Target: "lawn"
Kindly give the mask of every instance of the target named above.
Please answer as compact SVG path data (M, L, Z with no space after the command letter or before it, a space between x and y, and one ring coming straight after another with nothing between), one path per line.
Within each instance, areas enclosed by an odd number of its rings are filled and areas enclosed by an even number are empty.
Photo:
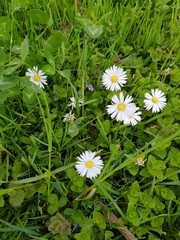
M83 240L116 240L120 239L175 240L180 239L180 129L179 125L180 115L180 7L179 0L90 0L0 0L0 240L30 240L66 240L70 239Z

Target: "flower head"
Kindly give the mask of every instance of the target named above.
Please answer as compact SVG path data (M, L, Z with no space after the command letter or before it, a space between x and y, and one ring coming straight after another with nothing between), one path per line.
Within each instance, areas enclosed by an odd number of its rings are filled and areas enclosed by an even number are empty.
M67 105L73 108L71 109L76 108L77 101L76 101L75 97L71 97L70 100L71 102ZM83 99L81 98L79 98L78 103L79 101L79 105L80 107L83 102Z
M107 110L108 114L110 114L112 119L113 118L116 117L116 120L119 121L124 121L128 118L130 117L128 116L136 111L136 105L133 103L131 103L133 99L131 96L127 95L126 99L125 100L122 91L119 95L119 99L115 94L112 98L112 101L113 105L109 105L107 106Z
M113 66L106 70L102 77L102 82L105 86L107 90L108 89L112 91L117 91L121 89L121 85L123 88L123 86L127 81L127 75L125 71L124 72L122 68L118 68L117 66L113 65Z
M152 107L152 112L154 113L159 112L165 107L166 103L166 97L165 97L163 92L161 90L157 89L152 89L151 91L152 95L151 95L148 93L145 94L146 99L144 101L145 106L144 107L148 110L150 110Z
M139 156L141 157L137 158L136 162L135 160L135 165L144 166L145 160L144 161L144 156Z
M94 87L91 85L89 85L87 86L89 91L94 91Z
M63 122L67 121L71 122L69 121L74 121L75 117L74 114L71 114L71 110L70 112L64 115L63 118L64 116Z
M33 69L28 68L26 73L27 74L25 75L30 77L30 81L34 83L39 86L39 87L44 88L44 85L47 85L47 81L46 80L47 76L43 74L45 73L42 72L42 70L38 70L38 67L37 66L33 66Z
M103 167L103 161L102 161L100 156L95 157L96 153L97 152L86 151L79 156L81 157L77 157L79 161L76 163L75 167L77 171L82 177L86 175L88 176L86 177L91 179L96 177L101 171Z
M133 127L134 126L138 123L136 122L141 120L141 115L140 117L141 113L142 112L135 112L140 109L137 107L134 112L133 112L124 120L124 124L126 125L131 123Z

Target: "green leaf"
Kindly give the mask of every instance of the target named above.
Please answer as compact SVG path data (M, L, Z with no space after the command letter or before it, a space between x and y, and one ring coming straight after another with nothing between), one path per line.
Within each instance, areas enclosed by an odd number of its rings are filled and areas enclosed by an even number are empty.
M56 194L50 194L48 197L48 202L51 204L57 204L58 202L58 198Z
M16 159L13 165L12 170L12 177L15 179L19 178L18 177L22 172L22 167L21 162Z
M22 43L21 46L20 51L20 55L23 61L25 61L26 58L29 53L29 41L27 35L26 37Z
M165 205L161 202L157 196L156 196L153 198L154 204L153 210L154 209L156 214L157 214L162 211L165 207Z
M50 75L54 75L55 73L55 69L51 66L48 64L47 64L43 66L42 70L45 74Z
M114 233L108 230L106 230L105 233L105 240L111 240L114 235Z
M71 188L72 191L78 193L82 192L83 191L83 187L80 187L76 185L73 183L70 188Z
M180 150L177 148L172 148L169 153L170 162L171 166L174 166L180 168Z
M99 212L94 211L93 214L93 218L95 222L98 226L100 229L106 229L106 222L102 214Z
M180 70L178 66L174 66L174 69L170 71L170 81L173 86L177 86L176 85L178 86L180 77Z
M128 220L135 226L139 226L139 216L137 212L137 210L132 204L128 204L127 217Z
M66 98L67 96L67 91L64 87L63 89L63 86L59 85L54 85L53 88L55 92L55 100L58 100L62 98Z
M62 138L63 134L63 129L61 127L55 130L55 135L58 141L60 142Z
M101 123L106 134L107 135L110 131L110 121L108 120L104 120L106 121L101 121ZM119 147L118 145L118 149L119 151ZM117 145L116 144L116 146L117 146Z
M141 192L141 200L144 206L149 208L153 208L154 206L154 202L152 198L151 198L147 192L143 192L142 194Z
M0 47L0 65L5 63L7 60L7 56L4 50L4 47Z
M46 24L48 22L49 18L49 17L48 13L39 9L31 9L30 11L29 9L28 15L31 19L32 17L32 20L38 23L42 24Z
M45 43L44 46L45 51L47 51L51 53L55 52L55 50L56 52L58 48L61 47L63 41L64 43L66 40L66 38L64 34L63 34L59 31L54 31L52 34Z
M5 16L1 16L0 19L0 36L4 37L5 38L9 38L9 33L11 29L11 23L9 17Z
M13 0L13 11L17 11L22 8L25 8L30 4L30 0Z
M68 80L70 80L71 74L71 70L65 69L67 70L62 71L58 71L59 74L64 78Z
M45 49L45 52L44 52L47 60L53 69L55 69L55 61L53 55Z
M74 210L70 208L66 208L64 212L64 214L69 216L73 214Z
M145 228L141 226L140 226L136 228L136 234L138 237L139 240L143 235L145 235L147 232L146 228Z
M48 212L51 216L52 215L58 210L58 203L51 205L48 206Z
M102 34L103 30L103 26L100 26L95 24L91 21L87 19L83 18L81 18L77 17L76 19L82 26L86 32L89 36L89 37L93 38L97 38L98 37Z
M36 93L30 89L26 88L24 89L23 90L23 100L25 103L32 104L36 101Z
M68 135L72 138L78 135L79 134L79 130L78 126L74 123L70 123L68 130Z
M139 185L137 181L135 181L130 188L128 192L128 199L131 204L134 204L138 202L138 199L140 195L140 189Z
M158 217L151 220L151 226L155 228L161 226L163 224L164 220L164 218L162 217Z
M62 196L58 204L59 208L60 208L64 207L67 203L68 202L68 198L66 196Z
M178 179L178 173L176 172L177 170L177 168L170 167L172 168L167 168L165 172L165 178L175 181L178 181L179 177Z
M128 166L127 167L128 171L134 176L138 173L139 169L139 166L134 163L133 163Z
M29 186L31 187L26 187L24 188L25 194L25 199L31 199L33 197L37 190L35 186Z
M74 238L77 240L84 240L84 239L88 240L92 240L93 239L92 236L92 230L90 229L82 229L80 233L74 235Z
M8 76L0 75L0 90L8 89L13 87L13 86L17 85L18 81L18 77L14 76L12 77L13 76Z
M11 192L9 195L9 202L12 207L20 207L24 199L24 191L21 189L17 189L12 191Z
M2 194L0 197L0 207L3 207L4 205L4 200Z
M153 156L150 155L148 159L147 165L147 169L149 173L153 176L157 177L158 178L163 178L163 171L166 167L165 163L164 162L160 160L156 160Z
M155 155L162 159L164 159L165 158L167 153L166 149L162 150L155 150L154 153Z
M176 198L175 194L174 193L171 189L165 187L163 188L162 188L161 192L161 196L166 200L172 200Z
M98 37L102 34L103 30L103 26L99 26L94 24L92 25L88 25L84 27L86 28L84 28L87 33L89 36L89 37L93 38L97 38Z

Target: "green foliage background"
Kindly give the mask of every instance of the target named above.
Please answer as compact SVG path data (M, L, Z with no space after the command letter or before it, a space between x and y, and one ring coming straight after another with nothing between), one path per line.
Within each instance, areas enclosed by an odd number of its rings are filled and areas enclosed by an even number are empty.
M179 29L180 23L179 1L173 0L141 1L85 0L80 1L72 0L9 0L0 2L0 208L0 239L78 239L123 239L121 227L109 220L109 214L113 211L118 218L120 224L124 224L137 239L180 239L180 234L180 182L179 178L180 168L180 130L179 126L180 114L180 69L180 33ZM142 121L134 127L122 125L109 117L106 112L106 106L110 101L113 94L105 89L101 81L102 73L113 64L122 67L127 71L128 81L123 89L123 93L132 95L142 112ZM77 156L87 149L94 151L100 151L104 164L104 170L98 178L92 181L80 177L74 169ZM154 88L160 88L167 96L167 105L161 113L157 114L143 110L144 94ZM48 84L44 92L29 81L25 74L26 70L36 65L48 75ZM84 105L75 110L76 120L70 124L62 122L63 115L69 111L68 103L71 96L84 98ZM139 167L133 163L141 155L145 156L145 167ZM88 91L88 84L94 85L94 92ZM103 203L108 209L108 214L104 215Z

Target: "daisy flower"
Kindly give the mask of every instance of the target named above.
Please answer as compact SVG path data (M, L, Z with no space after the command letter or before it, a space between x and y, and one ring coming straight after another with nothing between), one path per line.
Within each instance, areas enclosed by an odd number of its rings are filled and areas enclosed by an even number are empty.
M123 88L123 86L127 81L127 74L122 68L118 68L118 67L114 65L115 66L110 67L110 68L105 70L105 72L102 77L102 82L105 86L107 90L108 89L112 91L117 91L121 89L121 85Z
M135 165L144 166L145 160L144 161L144 156L140 156L135 162Z
M99 174L100 174L103 167L103 161L102 161L100 156L95 157L96 153L97 152L86 151L79 156L81 157L77 157L79 161L76 163L75 167L77 171L82 177L86 175L88 176L86 177L91 179L94 178Z
M77 101L76 101L75 97L71 97L70 100L71 102L67 105L73 108L71 109L76 108ZM78 103L79 101L79 105L80 107L83 102L83 99L81 98L79 98Z
M151 95L148 93L145 94L145 98L146 98L144 101L145 106L144 107L148 110L150 110L152 107L152 113L160 112L160 110L161 110L165 107L166 103L166 97L165 97L163 92L161 90L157 89L152 89L151 91L152 95Z
M112 98L112 101L113 105L108 105L107 107L107 111L111 116L111 118L116 118L117 121L124 121L128 118L130 117L128 116L136 111L136 105L133 103L131 103L133 99L131 96L127 95L126 99L124 101L124 97L122 91L119 95L119 99L115 94Z
M42 70L38 70L38 67L37 66L33 66L33 69L28 68L26 73L27 74L25 75L30 77L30 81L34 83L39 86L39 87L44 88L44 85L47 85L47 81L46 80L47 76L43 74L45 73L42 72Z
M71 114L71 110L70 112L64 115L63 117L63 119L64 117L63 122L68 121L74 121L75 117L74 114Z
M135 109L135 112L132 112L124 121L125 126L126 125L131 123L133 127L134 126L137 124L138 123L136 122L141 120L140 114L141 116L141 112L136 112L136 111L140 109L138 107Z

